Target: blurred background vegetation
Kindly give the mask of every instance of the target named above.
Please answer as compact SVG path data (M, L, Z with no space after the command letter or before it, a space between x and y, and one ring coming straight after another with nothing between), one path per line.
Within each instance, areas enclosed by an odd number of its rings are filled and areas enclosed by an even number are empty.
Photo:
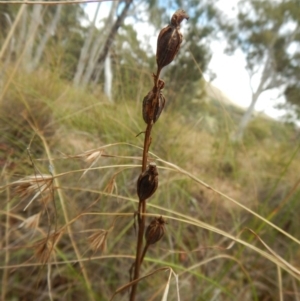
M85 10L87 4L65 4L47 5L49 1L27 4L14 4L10 1L0 1L0 131L1 199L0 222L1 300L109 300L115 291L129 281L129 270L135 254L135 233L133 225L133 214L137 208L136 181L140 170L143 135L136 136L145 129L141 111L142 99L152 87L152 74L156 69L155 56L148 45L142 45L134 23L145 22L159 30L169 22L166 4L155 0L112 1L108 17L99 23L97 16L105 2L99 2L90 22ZM183 26L184 42L177 58L164 72L166 108L153 130L151 152L159 167L159 188L149 203L148 214L167 216L168 223L165 238L151 248L142 271L144 275L163 266L170 266L178 275L181 300L300 300L299 235L300 132L296 124L299 117L300 93L300 6L298 0L266 1L243 0L239 2L237 20L228 20L213 0L184 0L167 3L174 11L179 7L186 9L192 18ZM254 74L261 73L260 83L253 92L251 106L245 111L235 106L203 77L212 54L209 47L211 40L226 39L229 54L239 49L245 53L250 80ZM284 107L288 115L287 122L274 120L262 114L253 113L255 104L261 93L278 86L286 99ZM161 300L168 278L164 273L158 273L142 281L138 288L138 300ZM96 248L92 233L108 233ZM176 282L170 283L169 300L176 300ZM251 228L271 249L266 248L256 236L246 231L239 235L244 228ZM124 292L116 296L115 300L128 300L128 294ZM229 248L233 236L243 240ZM45 249L56 251L45 257ZM54 231L59 234L57 240L52 239ZM200 180L208 184L213 190L201 184ZM168 163L181 167L184 172ZM54 180L46 181L53 174Z

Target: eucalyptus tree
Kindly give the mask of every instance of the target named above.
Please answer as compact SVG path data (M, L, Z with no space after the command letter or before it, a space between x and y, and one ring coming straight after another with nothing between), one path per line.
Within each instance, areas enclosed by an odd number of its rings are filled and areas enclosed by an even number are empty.
M252 93L251 103L241 119L238 129L234 136L234 140L241 140L259 98L264 91L278 88L281 94L285 91L286 100L296 102L295 91L299 91L300 86L299 82L300 76L299 68L300 58L300 6L298 0L285 0L279 1L267 0L263 1L249 0L239 1L237 20L228 20L224 15L220 20L221 27L228 39L228 44L227 53L233 54L237 49L241 49L245 55L246 61L246 68L249 74Z
M21 63L25 71L30 73L40 66L45 56L49 44L57 46L62 43L65 50L73 36L73 33L77 33L81 31L80 18L83 17L82 8L78 5L47 5L46 0L42 5L39 1L37 4L27 5L2 4L0 7L0 20L2 31L1 30L0 40L3 41L0 54L0 58L7 63L16 61ZM57 49L52 48L53 51L52 56L57 58Z

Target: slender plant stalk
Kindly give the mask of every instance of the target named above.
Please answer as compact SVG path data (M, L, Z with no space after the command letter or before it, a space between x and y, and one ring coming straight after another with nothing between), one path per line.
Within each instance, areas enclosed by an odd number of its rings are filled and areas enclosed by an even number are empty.
M134 274L134 280L139 278L140 269L142 254L143 237L144 233L145 225L145 211L146 207L145 204L146 200L142 203L141 210L141 215L138 219L138 235L137 239L136 256ZM130 301L134 301L135 299L137 287L137 282L133 284L130 297Z
M148 152L151 142L151 132L153 125L153 123L149 123L151 124L148 124L146 129L144 141L143 155L142 162L142 171L143 173L146 169L147 162Z
M146 211L146 200L143 200L139 202L138 216L138 232L136 252L136 256L134 272L134 278L132 279L138 279L139 277L141 263L142 259L143 237L145 229L146 215L145 217ZM152 120L147 126L147 128L145 134L143 153L142 166L142 171L143 173L146 169L148 153L151 141L151 132L153 124ZM136 291L138 283L139 282L137 282L133 284L131 292L130 301L134 301L135 299Z

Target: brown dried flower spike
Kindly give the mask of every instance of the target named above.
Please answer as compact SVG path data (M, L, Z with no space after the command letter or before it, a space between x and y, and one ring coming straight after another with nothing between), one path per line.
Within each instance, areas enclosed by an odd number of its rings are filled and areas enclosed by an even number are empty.
M189 20L189 17L185 11L179 8L173 15L171 19L171 23L166 27L162 29L158 37L157 43L157 47L156 58L158 70L157 71L157 77L159 77L160 72L163 67L171 63L175 57L178 52L183 39L182 35L179 30L180 28L180 23L185 19Z
M156 190L158 186L158 173L156 165L154 162L151 162L146 170L142 173L140 175L137 182L137 193L140 201L144 201L153 195Z

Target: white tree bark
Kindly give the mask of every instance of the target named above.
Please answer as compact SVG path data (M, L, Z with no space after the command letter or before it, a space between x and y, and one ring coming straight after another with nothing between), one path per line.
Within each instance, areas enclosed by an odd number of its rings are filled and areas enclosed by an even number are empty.
M112 87L113 75L112 71L110 54L108 52L108 54L105 60L104 69L104 75L105 79L104 86L104 92L108 98L110 102L113 102L112 95Z
M37 4L33 5L33 8L31 16L31 21L29 25L26 38L27 44L24 55L23 60L24 66L26 71L30 72L30 70L32 70L33 59L32 61L34 46L35 39L37 32L37 30L42 21L42 5L40 4Z
M127 0L126 2L125 0L125 5L121 13L117 18L113 25L112 25L104 46L97 59L97 63L96 68L93 75L93 85L97 84L98 81L104 65L105 59L110 49L116 34L119 28L122 24L123 23L128 11L130 6L132 2L132 0Z
M275 35L272 42L270 44L266 54L266 58L261 77L259 85L254 93L252 88L252 98L251 103L241 119L240 123L236 132L231 139L234 141L238 141L242 140L245 130L250 120L256 104L259 97L264 91L269 90L275 88L279 88L283 86L285 82L276 71L276 63L273 52L275 43L278 36ZM300 30L299 26L297 25L292 32L289 33L287 37L286 46L287 48L294 40L296 35L299 34ZM276 26L273 28L273 32L278 32L280 28ZM251 81L251 77L254 73L250 77L250 83Z
M263 91L262 89L258 88L256 92L252 94L252 98L251 103L242 117L239 124L237 132L235 133L233 137L233 141L241 141L243 137L244 133L245 130L250 121L255 108L255 106L260 95Z
M87 37L81 50L80 57L77 65L77 69L73 80L73 85L77 86L78 85L79 85L85 68L88 62L89 55L89 51L91 44L92 40L94 37L95 33L96 21L98 16L101 3L100 1L97 6L93 20Z
M55 14L52 20L49 25L48 25L45 33L44 34L37 47L32 60L31 69L28 71L31 71L37 68L38 64L39 64L46 45L51 35L54 35L57 27L58 22L59 22L62 9L62 5L57 5Z
M238 128L237 132L233 135L232 140L235 141L241 141L243 137L244 133L245 130L250 121L255 108L255 106L260 95L265 91L272 88L276 87L276 73L274 69L273 62L273 55L271 50L269 50L267 56L264 67L262 73L259 85L254 93L253 91L252 94L252 98L250 106L247 109L242 117L240 122Z
M99 35L97 39L95 41L91 49L91 52L89 57L89 61L84 74L82 78L81 84L82 86L86 86L90 81L93 73L97 64L97 60L104 47L104 43L107 38L107 34L111 29L113 25L113 22L114 16L118 7L118 2L113 1L112 4L109 15L104 26L105 32L105 34L103 31L103 34ZM103 63L100 71L100 75L103 68Z

